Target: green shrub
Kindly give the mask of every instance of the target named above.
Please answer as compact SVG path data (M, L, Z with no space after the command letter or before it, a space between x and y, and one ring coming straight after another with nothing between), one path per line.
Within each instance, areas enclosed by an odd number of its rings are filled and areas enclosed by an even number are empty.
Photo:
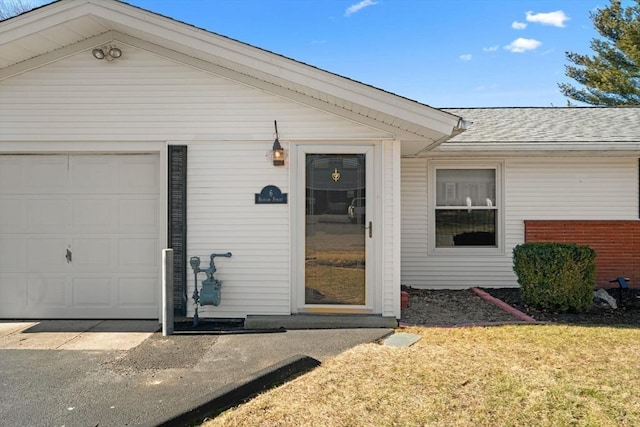
M524 302L537 308L561 312L585 312L591 307L593 300L593 291L595 287L595 251L589 247L572 244L548 243L525 243L515 247L513 253L513 268L521 288L521 294Z

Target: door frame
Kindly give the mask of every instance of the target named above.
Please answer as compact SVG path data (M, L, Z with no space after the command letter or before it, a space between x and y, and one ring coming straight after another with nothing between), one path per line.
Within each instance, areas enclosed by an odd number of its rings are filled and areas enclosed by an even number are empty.
M373 141L343 141L345 142L309 143L291 143L289 147L291 205L290 210L290 257L291 261L290 292L291 313L370 314L377 314L382 312L382 280L380 279L382 262L382 207L380 191L381 187L381 145ZM366 265L365 278L365 305L341 305L305 304L305 244L306 196L305 192L306 154L366 154L366 214L367 222L372 221L372 237L365 236Z

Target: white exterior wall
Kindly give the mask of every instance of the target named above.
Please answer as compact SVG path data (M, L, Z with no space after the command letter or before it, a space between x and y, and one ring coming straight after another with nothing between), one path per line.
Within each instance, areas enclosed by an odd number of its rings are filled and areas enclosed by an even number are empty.
M340 118L175 62L133 47L123 47L123 58L111 62L95 60L87 50L59 61L0 82L0 114L1 120L0 141L183 141L240 140L273 139L273 121L278 120L281 139L324 138L372 138L389 137L381 132Z
M158 144L188 145L188 215L187 257L200 256L203 268L208 266L210 252L232 252L234 257L216 259L217 278L224 282L220 307L200 307L200 316L243 317L247 314L287 314L291 313L290 264L290 207L295 201L290 193L288 205L254 205L254 195L267 185L275 185L289 194L290 181L300 178L291 176L289 166L275 168L264 156L272 146L274 133L273 121L278 120L280 139L286 149L288 140L320 144L324 141L379 141L389 134L236 82L176 62L134 47L122 46L123 58L111 62L97 61L86 51L0 82L0 152L23 144L27 153L36 143L39 151L55 152L92 151L145 151L148 142L156 151ZM393 238L394 216L394 195L381 196L385 211L384 233L387 237L382 250L388 259L375 280L383 280L383 315L398 314L399 263L390 256L400 243ZM395 160L385 158L380 188L389 191L394 187L390 180L399 172L399 142L385 143L384 155L396 155ZM193 274L187 265L188 293L188 313L192 314ZM166 157L161 158L161 181L166 182ZM167 242L162 231L161 245Z
M276 185L285 193L289 193L287 168L276 168L265 160L265 143L247 142L225 143L192 143L188 148L187 240L188 256L200 256L202 269L208 267L210 253L232 252L232 258L216 258L216 278L223 281L221 304L217 307L204 306L199 309L199 314L225 318L243 317L247 314L290 314L289 261L290 257L289 204L255 204L254 195L267 185ZM193 315L193 277L192 270L188 266L188 299L189 314ZM198 278L201 282L206 276L201 273Z
M443 255L429 252L429 211L431 202L428 193L428 159L402 159L402 284L426 288L467 288L473 286L496 287L518 286L512 270L512 249L524 241L524 220L545 219L567 220L572 219L590 219L625 220L638 218L638 158L594 157L534 157L504 159L504 222L502 230L504 234L504 253L495 255Z

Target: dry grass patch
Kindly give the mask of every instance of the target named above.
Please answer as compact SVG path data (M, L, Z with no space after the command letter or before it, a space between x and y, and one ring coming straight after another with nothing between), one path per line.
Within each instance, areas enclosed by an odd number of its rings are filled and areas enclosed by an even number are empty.
M313 371L211 420L205 426L461 426L640 426L640 329L543 325L478 328L441 329L413 328L407 331L423 335L422 339L411 348L394 348L373 344L358 346L328 361Z

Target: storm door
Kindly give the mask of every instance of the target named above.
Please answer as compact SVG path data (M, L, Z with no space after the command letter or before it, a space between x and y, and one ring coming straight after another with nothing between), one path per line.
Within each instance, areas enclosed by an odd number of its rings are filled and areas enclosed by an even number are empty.
M342 146L340 151L318 152L307 152L303 153L305 178L304 264L304 296L303 307L311 311L339 312L351 309L362 309L371 305L367 274L367 260L372 232L373 219L367 206L369 189L367 176L371 173L371 147L354 147L345 153Z

